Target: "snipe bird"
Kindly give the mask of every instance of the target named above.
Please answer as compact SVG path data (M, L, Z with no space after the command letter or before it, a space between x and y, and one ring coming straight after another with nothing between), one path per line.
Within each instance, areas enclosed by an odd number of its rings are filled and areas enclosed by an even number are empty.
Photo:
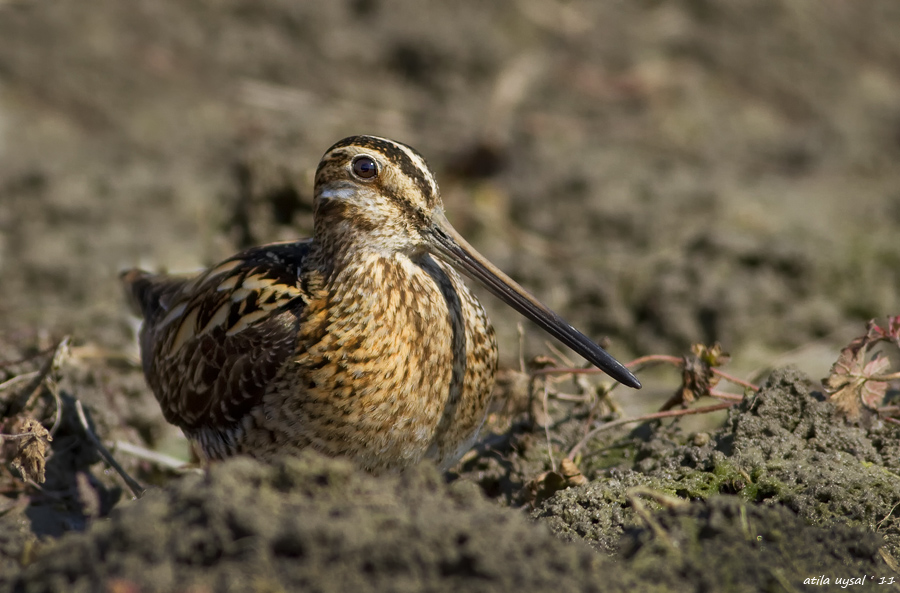
M122 276L134 308L145 318L140 336L144 374L168 421L182 428L207 460L243 453L263 459L309 447L333 456L348 456L371 471L402 468L430 457L446 470L474 444L486 414L499 356L494 332L485 311L456 270L482 283L487 289L583 357L625 385L639 389L640 381L603 349L551 311L483 257L456 232L445 217L436 179L421 155L405 144L377 137L355 136L339 141L326 152L315 174L314 236L310 239L251 247L193 278L129 270Z

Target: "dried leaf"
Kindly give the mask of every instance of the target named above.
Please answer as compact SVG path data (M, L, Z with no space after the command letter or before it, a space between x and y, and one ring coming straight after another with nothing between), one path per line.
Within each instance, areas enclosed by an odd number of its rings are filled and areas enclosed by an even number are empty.
M567 458L562 460L559 470L544 472L528 483L525 488L525 501L533 507L538 507L558 491L571 487L578 486L588 483L588 479L582 474L574 462Z
M824 390L841 413L850 417L860 416L861 404L869 408L876 408L882 400L888 385L886 381L872 381L871 377L879 375L889 368L891 362L885 357L877 355L866 363L866 356L869 348L880 341L887 340L892 341L893 317L887 333L875 324L874 320L869 322L866 335L853 339L842 351L838 359L832 367L829 376L823 380Z
M27 417L21 424L18 430L19 437L7 442L15 447L10 464L21 473L24 478L40 483L45 482L45 472L46 458L50 448L49 442L53 440L47 429L39 422L33 418Z
M719 367L729 363L731 355L724 351L719 343L716 343L711 347L698 343L691 346L691 350L695 357L701 360L710 367Z
M866 341L866 345L872 345L880 341L891 341L900 346L900 316L887 316L888 325L886 329L881 327L876 324L874 319L869 321L867 325L867 334L862 338Z
M863 369L863 375L869 378L862 386L860 392L860 398L863 404L869 408L876 409L881 405L884 400L888 386L888 382L873 380L871 378L882 374L890 367L890 360L883 356L877 355Z
M555 367L561 366L560 365L559 361L552 357L547 355L537 355L531 359L528 365L530 369L537 369Z
M888 316L888 329L885 336L896 344L900 346L900 315L895 316Z
M553 471L549 471L541 474L527 483L524 490L525 502L533 507L537 507L552 496L556 492L565 488L565 478L557 472Z
M841 354L833 366L828 377L823 380L824 390L840 412L850 417L855 417L860 414L861 406L875 410L883 401L888 385L886 381L872 379L884 374L890 365L890 361L878 353L869 360L868 353L871 348L882 341L890 342L900 347L900 316L888 316L886 328L882 328L872 320L868 321L866 335L857 337L841 350Z
M730 355L722 350L722 346L717 343L711 347L701 344L694 344L691 348L692 355L683 357L682 384L677 392L661 407L661 411L689 404L701 397L707 396L719 381L719 377L712 372L712 368L722 366L730 360Z
M580 470L574 462L568 458L564 458L561 462L559 472L564 478L567 487L578 486L588 483L588 479L584 477Z

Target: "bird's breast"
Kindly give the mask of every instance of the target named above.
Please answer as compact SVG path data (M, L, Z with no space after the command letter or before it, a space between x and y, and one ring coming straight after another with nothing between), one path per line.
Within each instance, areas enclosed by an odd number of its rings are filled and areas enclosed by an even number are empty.
M409 465L428 455L445 466L461 454L475 437L484 417L496 369L497 351L493 330L481 305L453 270L427 256L417 260L398 255L389 258L377 256L362 259L351 269L341 270L312 297L302 322L296 355L284 377L294 377L290 390L281 385L273 395L290 394L271 408L288 426L301 427L309 442L297 442L299 446L311 445L330 454L350 454L372 469Z

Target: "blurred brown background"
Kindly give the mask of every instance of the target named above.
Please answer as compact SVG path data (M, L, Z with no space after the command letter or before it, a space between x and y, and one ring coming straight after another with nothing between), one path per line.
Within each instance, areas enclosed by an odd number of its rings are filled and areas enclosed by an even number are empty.
M303 236L311 232L311 175L323 150L344 136L361 133L389 136L417 147L437 170L450 220L475 246L588 334L611 339L611 351L621 358L648 353L682 354L692 341L721 341L745 370L792 361L821 377L847 337L860 333L864 319L896 311L900 256L895 234L900 212L900 4L893 0L650 1L620 2L512 0L427 3L387 0L300 2L289 0L153 1L0 0L0 331L43 329L109 348L131 347L133 325L118 287L117 271L132 265L183 271L210 264L245 244ZM507 364L515 360L517 315L487 296ZM545 336L529 326L528 351L543 352Z

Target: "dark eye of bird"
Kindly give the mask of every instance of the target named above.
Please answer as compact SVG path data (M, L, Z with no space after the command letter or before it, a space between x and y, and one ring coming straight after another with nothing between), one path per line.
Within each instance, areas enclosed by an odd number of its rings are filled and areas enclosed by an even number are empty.
M352 164L353 173L358 177L362 179L372 179L377 175L378 171L376 163L371 157L365 156L360 156L355 159Z

